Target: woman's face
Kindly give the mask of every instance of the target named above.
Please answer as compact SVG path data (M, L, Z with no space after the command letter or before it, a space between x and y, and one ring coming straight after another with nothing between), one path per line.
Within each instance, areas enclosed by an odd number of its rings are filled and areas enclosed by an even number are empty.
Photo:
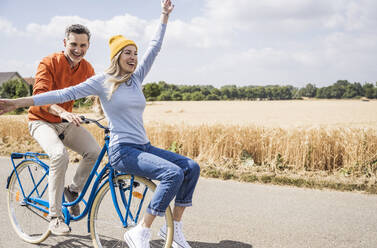
M121 74L123 75L127 73L132 73L135 71L137 64L137 50L135 46L131 45L124 47L119 58L119 63L121 70Z

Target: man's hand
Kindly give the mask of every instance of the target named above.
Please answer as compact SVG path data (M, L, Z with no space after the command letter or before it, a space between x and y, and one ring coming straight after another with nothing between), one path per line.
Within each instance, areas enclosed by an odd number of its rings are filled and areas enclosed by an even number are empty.
M83 122L82 121L81 117L77 114L72 113L68 112L64 112L59 115L62 119L64 119L68 121L68 122L73 123L77 126L81 126L79 125Z
M50 113L68 121L68 122L73 123L77 126L80 126L81 122L82 123L81 119L79 115L68 112L63 108L60 106L56 104L52 104L49 108L48 110L49 112Z

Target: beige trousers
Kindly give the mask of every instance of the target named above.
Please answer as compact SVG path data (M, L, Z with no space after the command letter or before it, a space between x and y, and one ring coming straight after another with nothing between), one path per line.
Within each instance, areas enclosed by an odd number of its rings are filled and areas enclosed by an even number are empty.
M37 141L44 151L48 154L50 159L49 184L48 188L50 209L50 217L54 217L61 216L62 202L65 180L65 175L69 161L69 154L66 148L66 146L79 154L83 157L78 166L74 175L72 184L68 185L71 191L80 192L84 186L92 168L101 150L97 142L91 134L84 128L80 126L78 127L71 123L50 123L38 120L29 122L29 130L34 139ZM64 134L64 138L62 141L59 137L60 134Z

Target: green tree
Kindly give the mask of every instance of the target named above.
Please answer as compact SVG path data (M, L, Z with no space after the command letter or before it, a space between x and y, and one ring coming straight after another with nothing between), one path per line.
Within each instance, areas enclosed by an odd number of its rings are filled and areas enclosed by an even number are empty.
M152 101L156 100L158 96L159 96L161 92L159 84L152 82L154 83L149 83L145 85L144 84L143 91L144 95L147 101Z
M210 94L212 95L216 95L218 98L219 100L221 97L221 91L219 89L215 88L213 88L212 90L211 88Z
M24 97L29 95L29 88L27 84L25 83L20 79L13 79L5 82L1 85L0 90L0 97L2 98L6 98L10 99L15 98ZM19 108L15 110L16 115L17 114L23 112L25 108Z
M310 83L308 84L303 88L299 90L299 95L305 97L315 97L316 95L317 88L314 84L310 84Z
M265 87L259 86L255 89L256 98L263 99L267 97L266 92L266 91Z
M18 97L24 97L29 95L29 92L28 85L27 85L20 80L18 80L18 83L16 85L15 94L16 92L15 96Z
M182 100L187 101L193 100L192 99L191 93L185 92L187 93L183 93L182 96Z
M29 95L29 89L28 85L21 80L19 79L12 79L14 80L9 80L3 83L0 88L0 95L2 98L6 98L10 99L11 98L15 98L24 97Z
M267 98L268 100L272 100L273 98L272 86L263 87L265 88L266 99Z
M211 93L211 94L208 95L204 98L207 100L220 100L219 96L216 95Z
M347 86L350 84L347 80L338 80L336 83L331 86L330 93L330 98L334 98L338 99L343 98L346 91Z
M195 92L191 94L191 96L192 100L197 101L201 101L205 99L205 96L200 92Z
M357 84L356 83L354 84L349 84L345 87L345 91L343 95L343 98L354 98L358 96L362 96L361 91Z
M331 98L331 86L327 87L324 87L317 89L316 96L316 98L326 99L327 98Z
M181 101L183 98L181 93L177 91L174 91L172 94L172 100L177 101Z
M172 99L172 91L164 91L156 98L160 101L171 101Z
M251 86L247 86L245 89L245 95L246 99L251 100L255 100L257 97L257 92L256 87Z
M238 98L239 99L244 99L248 98L245 96L247 96L246 87L239 87L238 89L237 87L238 94L237 92Z
M83 98L76 100L75 99L74 106L75 107L77 108L82 107L88 107L93 105L93 99L90 97L85 97L87 98Z
M283 100L288 100L292 99L293 95L293 93L292 93L294 89L294 87L290 86L283 86L279 87L279 89L280 94L279 96L280 98L278 99Z
M373 84L369 83L367 83L362 86L364 92L364 96L371 99L374 98L375 98L375 90Z
M200 92L205 96L209 95L211 92L211 90L215 87L208 85L204 86L203 86L200 88Z

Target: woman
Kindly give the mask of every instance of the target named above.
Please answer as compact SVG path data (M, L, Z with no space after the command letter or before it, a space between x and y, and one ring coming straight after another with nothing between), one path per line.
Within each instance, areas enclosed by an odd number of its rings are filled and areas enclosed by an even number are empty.
M78 85L60 90L23 98L11 100L0 99L0 114L22 107L64 102L85 97L89 95L95 95L99 97L103 111L109 122L110 134L109 158L112 166L120 171L149 178L160 182L141 222L135 227L125 233L125 240L131 248L149 247L150 228L156 216L164 216L166 208L175 196L175 205L173 210L174 226L174 240L173 245L177 247L190 247L183 235L181 220L185 208L192 205L192 196L199 177L200 171L199 165L190 159L175 153L157 148L151 145L146 135L142 117L146 102L141 85L161 47L169 15L174 7L170 0L164 0L161 4L162 8L161 23L155 36L142 60L138 63L136 43L120 35L113 36L109 41L111 65L104 73L93 77ZM162 227L160 233L162 237L166 236L166 227Z

